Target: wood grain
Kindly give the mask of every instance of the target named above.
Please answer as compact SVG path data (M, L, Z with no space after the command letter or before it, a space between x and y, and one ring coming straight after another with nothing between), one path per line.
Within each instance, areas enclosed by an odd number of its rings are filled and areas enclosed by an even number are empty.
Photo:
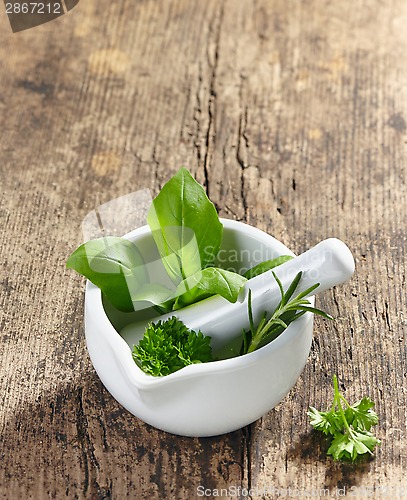
M285 1L279 0L171 1L149 0L112 2L81 1L68 15L34 29L12 35L5 15L1 14L0 74L0 159L1 185L0 212L0 331L2 363L0 369L0 494L4 498L196 498L199 484L213 490L235 486L252 490L252 498L279 498L290 489L304 493L327 489L332 497L339 487L363 499L363 488L374 488L378 499L386 486L394 497L407 490L406 470L406 261L407 195L406 180L407 104L407 5L401 0ZM96 205L147 186L154 192L183 164L203 183L222 216L245 221L273 234L298 253L332 235L347 241L356 259L357 271L351 282L318 298L318 305L335 315L335 323L317 319L312 352L299 382L282 403L250 427L225 436L203 439L174 437L154 429L128 414L103 388L88 359L83 332L83 280L63 268L67 256L81 242L81 221ZM334 463L325 456L326 445L311 432L305 412L309 403L323 408L331 397L331 376L337 372L346 396L353 401L368 393L376 401L380 422L377 433L383 442L375 457L356 467Z

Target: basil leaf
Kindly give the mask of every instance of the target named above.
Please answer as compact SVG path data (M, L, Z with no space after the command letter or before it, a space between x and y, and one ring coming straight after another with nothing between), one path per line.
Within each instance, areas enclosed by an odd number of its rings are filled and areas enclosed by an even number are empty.
M150 227L164 265L171 279L178 285L181 281L213 263L215 257L219 250L223 229L214 206L207 196L204 189L191 175L186 169L182 168L164 185L160 192L154 200L147 217L147 221Z
M177 310L205 299L213 295L203 290L197 286L193 288L182 293L176 299L172 307L172 310ZM180 285L185 284L182 281Z
M141 287L131 294L131 297L133 304L146 301L151 303L155 305L163 305L169 300L174 298L174 291L162 285L158 284L150 283L145 283Z
M175 303L174 309L178 309L213 295L217 294L234 303L237 300L240 290L247 280L242 276L236 273L213 267L209 267L198 272L181 282L177 289L176 293L179 294Z
M261 274L270 270L294 258L288 255L283 255L276 258L262 262L245 272L244 275L247 279L250 279Z
M129 312L134 310L130 292L148 282L148 275L141 254L133 243L125 239L116 237L106 237L89 241L83 244L71 254L67 261L66 267L74 270L83 275L99 288L115 308L123 311Z

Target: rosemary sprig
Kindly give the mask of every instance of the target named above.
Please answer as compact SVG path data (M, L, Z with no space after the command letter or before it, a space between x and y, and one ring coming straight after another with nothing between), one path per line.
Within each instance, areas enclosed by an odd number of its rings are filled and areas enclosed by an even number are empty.
M291 323L307 312L311 312L329 319L334 319L330 315L319 309L312 307L310 301L305 298L313 292L319 285L319 282L313 285L293 298L302 276L301 270L296 276L285 293L281 282L276 274L272 270L272 273L279 287L281 295L281 299L277 307L269 319L267 319L267 312L264 313L256 328L254 324L251 297L251 290L249 290L248 299L248 313L250 326L250 330L243 333L243 342L240 354L244 354L252 352L261 346L272 341L280 335L288 326Z

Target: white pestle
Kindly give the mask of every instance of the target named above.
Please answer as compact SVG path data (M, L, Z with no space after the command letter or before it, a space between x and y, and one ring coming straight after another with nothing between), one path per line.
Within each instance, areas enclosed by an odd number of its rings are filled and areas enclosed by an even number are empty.
M206 335L211 336L211 343L214 353L220 353L236 339L241 339L242 329L249 330L248 307L248 292L250 288L252 295L252 306L254 321L258 321L265 311L271 314L277 306L281 298L281 294L277 283L270 270L247 281L243 287L236 303L231 303L217 295L176 311L150 319L148 323L164 320L174 316L183 321L186 326L196 331L200 330ZM311 294L314 295L346 281L352 276L355 266L353 257L348 247L341 240L331 238L323 241L302 254L273 269L286 291L298 272L303 272L300 282L293 297L315 284L320 284ZM137 344L144 334L147 325L145 321L130 324L123 328L121 335L129 345Z

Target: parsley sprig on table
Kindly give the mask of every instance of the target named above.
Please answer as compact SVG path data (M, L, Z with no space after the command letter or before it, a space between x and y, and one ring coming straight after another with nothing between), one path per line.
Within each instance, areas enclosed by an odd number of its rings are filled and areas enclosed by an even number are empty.
M168 318L168 320L150 324L146 330L143 337L133 349L133 358L143 371L154 376L164 376L177 371L186 366L192 364L204 362L208 362L212 360L212 354L210 342L212 338L203 335L200 331L196 332L187 328L184 323L175 317Z
M339 391L337 377L333 375L334 397L330 412L319 411L313 407L309 408L308 415L310 419L310 424L317 430L322 432L326 435L332 436L332 441L328 450L327 454L332 456L336 460L350 460L354 462L358 457L368 454L372 455L374 447L382 443L370 431L371 427L378 423L378 416L372 409L375 405L367 396L351 406Z

